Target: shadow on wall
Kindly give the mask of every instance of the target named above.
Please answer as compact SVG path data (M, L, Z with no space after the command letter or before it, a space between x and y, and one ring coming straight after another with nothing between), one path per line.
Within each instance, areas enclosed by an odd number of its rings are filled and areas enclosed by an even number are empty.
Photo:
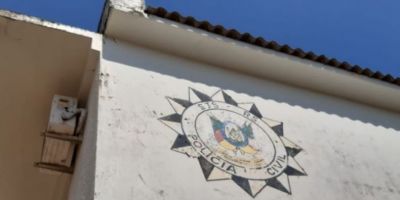
M323 112L331 115L335 115L353 120L393 129L400 130L400 115L397 113L372 107L365 105L348 101L344 99L336 98L318 93L289 86L270 81L251 77L235 72L221 68L212 67L206 64L195 63L188 60L184 61L180 58L136 46L129 46L121 42L106 39L103 52L103 58L115 62L170 76L177 78L191 81L217 87L226 90L231 90L240 93L271 100L281 103L285 103L292 106L298 106L305 109L311 109L318 112ZM220 73L230 74L224 78L224 81L221 81Z

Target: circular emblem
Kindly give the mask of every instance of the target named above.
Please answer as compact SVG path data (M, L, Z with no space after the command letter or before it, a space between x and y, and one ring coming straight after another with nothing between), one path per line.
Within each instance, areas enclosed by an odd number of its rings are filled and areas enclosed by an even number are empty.
M195 151L216 167L230 174L248 179L261 180L265 180L280 175L287 165L287 153L285 147L279 137L270 127L256 116L245 109L223 102L209 101L194 104L185 110L182 115L182 129Z
M239 103L221 89L210 96L194 89L189 87L189 100L184 99L167 97L169 104L176 113L160 117L159 120L178 134L170 149L198 160L204 176L207 181L226 180L231 180L254 198L266 187L271 187L291 195L291 188L288 176L304 176L305 172L294 158L303 149L284 136L283 129L283 123L263 116L254 103Z

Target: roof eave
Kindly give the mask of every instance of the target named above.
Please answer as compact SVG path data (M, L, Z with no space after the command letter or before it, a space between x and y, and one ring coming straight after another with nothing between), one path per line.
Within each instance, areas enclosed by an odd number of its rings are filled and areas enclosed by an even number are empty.
M177 55L216 66L231 69L259 77L276 81L295 86L355 101L398 112L400 111L400 90L398 86L386 82L349 72L316 62L300 58L276 51L260 47L219 35L215 34L190 26L152 15L143 15L143 13L127 12L112 8L109 15L104 33L107 36L127 41L171 54Z

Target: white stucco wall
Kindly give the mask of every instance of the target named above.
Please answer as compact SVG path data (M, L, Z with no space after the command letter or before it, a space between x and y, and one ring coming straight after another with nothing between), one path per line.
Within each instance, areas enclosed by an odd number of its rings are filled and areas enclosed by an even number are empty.
M70 200L94 200L95 171L96 161L96 150L98 119L98 112L99 90L100 77L96 76L93 80L88 97L87 106L87 113L88 113L83 136L83 141L79 148L75 163L75 169L71 181L68 198ZM97 70L96 74L99 74Z
M94 194L96 200L161 199L254 199L231 181L206 181L197 160L170 150L177 134L160 122L157 118L174 113L165 96L188 99L188 86L210 95L222 88L238 102L254 102L264 116L284 122L284 135L305 149L295 158L307 172L307 176L290 176L292 196L269 187L260 192L256 199L377 199L400 199L400 173L397 168L400 164L400 145L400 114L355 103L345 100L239 74L234 72L161 53L118 41L105 39L101 66L101 85L99 93L96 161Z

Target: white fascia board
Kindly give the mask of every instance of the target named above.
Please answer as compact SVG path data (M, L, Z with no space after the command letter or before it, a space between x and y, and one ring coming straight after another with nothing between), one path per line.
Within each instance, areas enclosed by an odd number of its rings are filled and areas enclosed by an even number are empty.
M136 13L126 12L116 9L111 9L104 33L106 36L122 40L168 53L179 56L220 67L226 68L262 78L273 80L290 85L344 98L349 100L366 104L398 112L400 111L400 87L384 82L311 61L292 56L286 54L252 45L208 32L165 19L150 15L141 15Z

